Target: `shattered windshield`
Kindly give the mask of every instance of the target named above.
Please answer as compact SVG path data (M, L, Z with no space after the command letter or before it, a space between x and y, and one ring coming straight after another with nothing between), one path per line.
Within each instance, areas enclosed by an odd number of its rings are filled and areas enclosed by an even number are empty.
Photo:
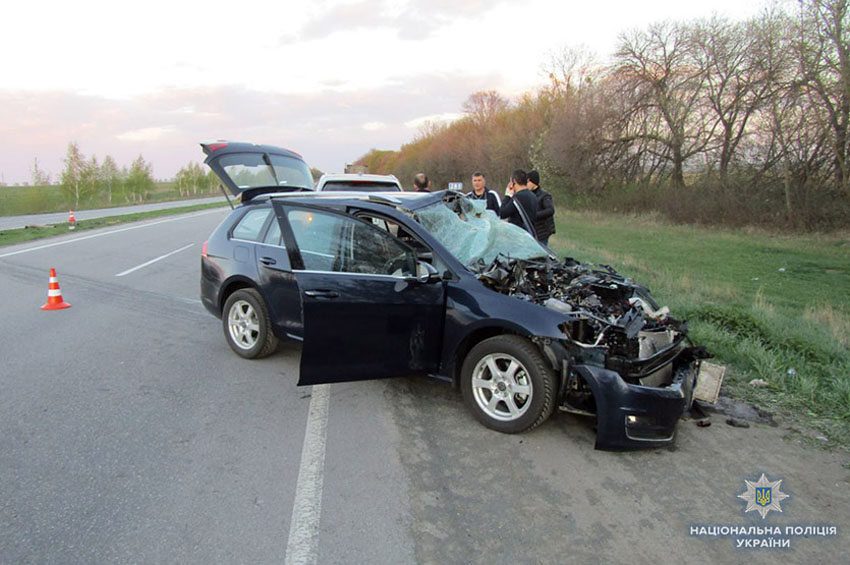
M506 221L501 220L491 211L486 209L486 201L471 201L463 196L440 202L416 211L414 218L460 261L477 272L476 265L488 266L499 255L517 259L545 258L549 253L528 232Z

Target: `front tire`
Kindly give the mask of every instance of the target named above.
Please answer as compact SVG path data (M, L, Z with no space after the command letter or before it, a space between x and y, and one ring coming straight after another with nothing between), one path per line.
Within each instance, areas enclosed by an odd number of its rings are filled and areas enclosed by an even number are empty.
M229 296L224 306L222 320L224 333L229 346L240 356L250 359L258 359L269 355L277 349L280 340L273 333L267 307L258 291L253 288L239 289Z
M543 423L551 414L555 405L556 377L533 343L523 337L512 335L501 335L484 340L471 349L464 361L461 373L461 389L465 403L479 421L487 427L505 433L518 433L528 431Z

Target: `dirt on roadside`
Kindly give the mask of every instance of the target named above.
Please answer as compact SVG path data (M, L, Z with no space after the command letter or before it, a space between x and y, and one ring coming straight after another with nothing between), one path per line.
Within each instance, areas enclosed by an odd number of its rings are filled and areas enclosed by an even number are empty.
M781 420L745 404L725 398L708 413L712 425L699 427L696 420L680 420L676 444L667 448L628 452L606 452L594 450L595 433L592 419L557 413L548 423L527 434L505 435L481 427L465 409L459 394L446 385L422 379L394 379L386 382L384 396L402 439L399 456L408 476L417 560L423 562L516 563L610 562L631 563L705 562L712 563L757 562L846 562L847 530L850 525L850 453L814 448ZM692 535L692 527L731 526L762 528L768 525L793 532L796 526L831 525L837 528L837 536L789 536L789 549L737 548L739 536ZM746 481L757 482L763 473L771 481L782 481L776 490L790 495L780 503L781 511L770 511L764 519L756 511L744 512L748 504L738 496L747 492ZM728 418L747 423L749 427L728 425Z

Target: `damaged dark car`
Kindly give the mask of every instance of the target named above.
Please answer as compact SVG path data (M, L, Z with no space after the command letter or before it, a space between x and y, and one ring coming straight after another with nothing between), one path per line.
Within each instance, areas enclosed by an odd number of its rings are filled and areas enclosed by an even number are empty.
M210 166L242 201L211 235L202 252L201 295L205 307L220 319L230 348L246 359L272 354L281 339L303 342L299 386L410 375L432 376L448 381L461 390L465 404L484 426L506 433L525 432L543 423L556 408L596 418L598 449L626 449L665 445L673 441L677 422L690 405L705 350L691 343L686 322L673 318L666 307L660 307L646 289L605 266L593 266L558 258L523 230L501 220L479 203L451 190L434 193L310 193L309 169L298 154L268 146L224 142L202 145Z

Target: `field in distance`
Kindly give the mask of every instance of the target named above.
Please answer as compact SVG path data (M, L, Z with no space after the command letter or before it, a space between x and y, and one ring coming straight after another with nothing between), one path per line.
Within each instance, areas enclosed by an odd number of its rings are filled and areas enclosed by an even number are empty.
M114 194L110 201L107 194L99 194L95 197L81 201L78 206L71 205L73 201L60 185L26 186L0 186L0 216L12 216L66 211L71 208L80 210L130 205L136 203L146 203L170 201L196 197L207 197L221 194L219 187L215 185L207 191L181 195L174 181L154 182L153 188L147 191L141 196L137 196L135 200L129 199L123 194Z

